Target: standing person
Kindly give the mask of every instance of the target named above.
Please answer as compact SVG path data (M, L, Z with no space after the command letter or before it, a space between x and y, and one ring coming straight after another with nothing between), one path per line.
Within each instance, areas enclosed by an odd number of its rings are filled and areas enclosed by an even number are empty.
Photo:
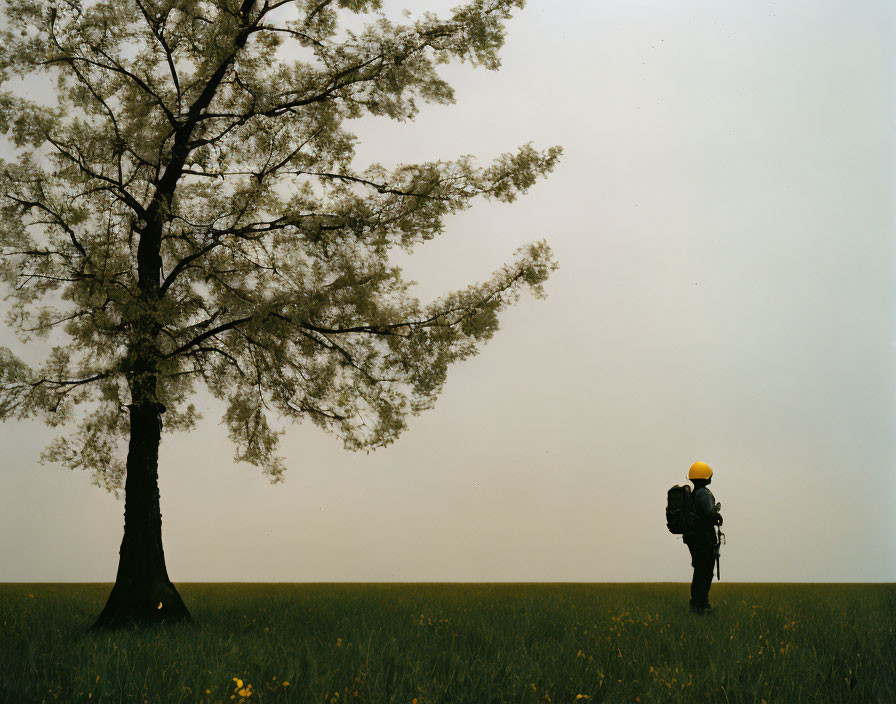
M699 461L690 466L688 477L694 486L692 496L697 517L692 528L682 536L689 550L692 558L693 575L690 593L690 610L698 614L707 614L713 612L708 597L713 575L713 565L715 560L716 540L715 526L721 526L723 521L720 511L721 504L716 502L714 496L708 488L713 472L707 463Z

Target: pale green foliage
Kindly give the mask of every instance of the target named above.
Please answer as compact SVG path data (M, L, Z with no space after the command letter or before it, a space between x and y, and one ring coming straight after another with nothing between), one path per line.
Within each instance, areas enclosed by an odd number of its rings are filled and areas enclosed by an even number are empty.
M282 475L273 417L309 418L356 449L386 445L405 428L407 417L431 406L444 384L449 363L471 356L498 328L498 313L528 288L538 296L554 264L546 243L528 245L490 279L425 305L414 298L388 254L394 246L408 251L442 232L445 216L463 210L477 195L509 202L555 166L561 150L538 151L528 145L481 168L468 156L455 161L354 169L354 138L343 121L368 114L413 119L419 101L451 102L453 90L437 74L437 65L453 59L497 69L504 22L523 0L473 0L443 19L430 14L399 25L380 14L378 0L104 0L6 0L6 26L0 37L0 79L46 73L56 78L57 106L43 106L10 91L0 92L0 129L19 150L16 160L0 163L0 273L9 293L10 323L26 339L59 331L71 338L35 370L0 349L0 418L39 416L52 425L74 421L78 428L50 445L45 458L96 472L97 483L115 491L121 484L121 454L136 358L150 360L160 379L155 399L166 407L165 429L189 428L197 416L192 408L179 412L199 379L229 405L224 418L240 459L261 466L274 480ZM148 288L138 272L138 247L149 235L158 223L161 271ZM340 15L349 12L371 13L364 31L340 31Z

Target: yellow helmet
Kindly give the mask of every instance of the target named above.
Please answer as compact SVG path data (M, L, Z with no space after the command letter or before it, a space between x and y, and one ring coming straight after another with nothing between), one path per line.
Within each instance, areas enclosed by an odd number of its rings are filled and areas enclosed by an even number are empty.
M688 479L692 480L695 479L707 479L711 478L713 472L710 466L706 462L698 461L691 465L688 475Z

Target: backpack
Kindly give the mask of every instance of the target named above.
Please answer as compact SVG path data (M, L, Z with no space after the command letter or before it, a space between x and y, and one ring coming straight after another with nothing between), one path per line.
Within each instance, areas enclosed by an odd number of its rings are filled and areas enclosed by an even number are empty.
M667 491L666 521L668 530L674 534L684 534L690 532L694 527L698 518L694 504L690 485L683 486L675 485Z

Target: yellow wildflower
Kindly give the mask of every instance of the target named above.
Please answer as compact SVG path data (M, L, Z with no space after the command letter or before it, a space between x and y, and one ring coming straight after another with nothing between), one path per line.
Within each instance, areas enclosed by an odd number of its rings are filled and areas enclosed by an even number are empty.
M234 677L233 680L236 684L236 688L238 689L243 687L243 682L241 679Z

